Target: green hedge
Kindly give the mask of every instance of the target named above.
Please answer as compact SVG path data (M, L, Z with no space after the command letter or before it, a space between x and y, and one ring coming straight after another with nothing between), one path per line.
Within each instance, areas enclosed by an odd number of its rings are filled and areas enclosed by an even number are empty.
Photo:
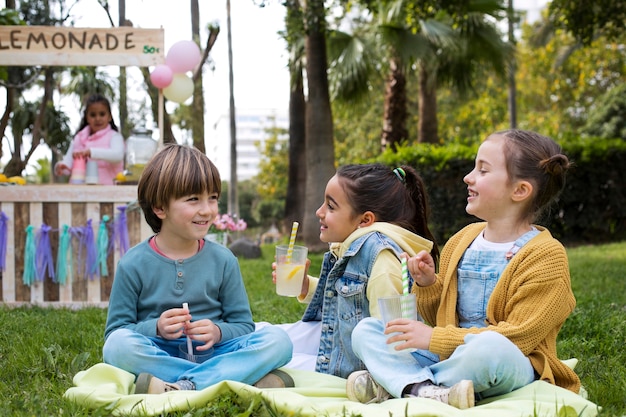
M567 137L560 141L563 151L574 164L568 173L566 187L556 204L549 209L537 223L548 227L555 237L566 243L594 243L626 240L626 140L615 139ZM427 185L432 209L430 223L439 243L445 242L450 236L465 225L478 219L465 213L467 190L462 178L472 170L478 145L462 145L458 144L443 146L421 144L399 148L396 153L386 152L377 160L391 167L406 164L416 167Z

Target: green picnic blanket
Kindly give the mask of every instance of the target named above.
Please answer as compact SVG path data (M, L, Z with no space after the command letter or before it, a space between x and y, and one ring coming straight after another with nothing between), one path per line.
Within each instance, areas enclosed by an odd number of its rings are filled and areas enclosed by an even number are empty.
M366 405L350 401L346 397L346 380L338 377L307 371L281 368L292 376L295 382L295 388L275 389L261 389L235 381L224 381L200 391L179 391L156 395L134 394L134 375L118 368L101 363L75 375L72 386L63 396L91 409L109 406L114 415L156 416L165 413L202 407L220 395L231 391L244 398L261 395L279 411L304 416L341 416L360 415L364 417L394 416L401 417L443 416L474 417L508 417L574 416L587 417L596 416L599 410L595 404L572 392L539 380L509 394L479 402L475 408L462 410L428 399L417 398L389 400L379 404Z

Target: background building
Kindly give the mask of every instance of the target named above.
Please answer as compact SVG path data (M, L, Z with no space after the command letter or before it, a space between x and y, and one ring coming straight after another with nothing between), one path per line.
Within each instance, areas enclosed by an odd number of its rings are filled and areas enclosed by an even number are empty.
M261 151L266 140L271 137L277 128L285 131L279 135L279 139L288 140L287 132L289 125L287 111L275 109L246 109L236 108L237 165L237 177L239 182L250 179L257 175L259 171L259 163L261 159ZM230 128L229 115L226 111L216 121L208 133L209 138L205 144L207 154L219 169L222 179L228 180L230 176Z

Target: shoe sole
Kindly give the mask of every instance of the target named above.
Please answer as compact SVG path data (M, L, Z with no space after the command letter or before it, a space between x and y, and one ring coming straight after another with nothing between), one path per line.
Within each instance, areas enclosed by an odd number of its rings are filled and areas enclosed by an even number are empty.
M451 405L459 409L466 409L474 407L475 403L475 398L473 384L472 380L463 380L455 385L455 392L454 399L456 400L453 405L450 400Z
M347 397L350 401L359 402L360 402L354 390L355 381L359 376L368 371L357 371L350 374L347 379L346 388Z
M279 370L273 370L258 381L253 385L257 388L263 389L268 388L290 388L295 387L295 383L292 377L287 373L283 371Z
M388 400L390 398L390 394L380 385L375 383L373 380L376 391L376 395L372 398L365 399L359 398L359 396L355 390L356 383L355 382L361 375L370 373L364 369L363 371L356 371L350 374L347 379L346 384L346 392L347 398L351 401L363 403L363 404L378 403Z
M137 378L135 385L135 394L146 394L150 391L149 390L150 383L152 379L152 375L145 373L140 373L138 377Z

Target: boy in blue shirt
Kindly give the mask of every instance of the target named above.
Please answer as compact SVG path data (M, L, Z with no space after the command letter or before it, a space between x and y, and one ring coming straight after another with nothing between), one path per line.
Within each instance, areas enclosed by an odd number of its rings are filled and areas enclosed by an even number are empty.
M232 380L264 387L294 386L288 374L275 370L290 361L292 353L292 345L286 333L276 327L255 333L248 299L236 257L224 246L203 240L218 211L218 199L221 192L221 180L217 168L205 155L195 148L172 144L164 147L146 166L138 184L138 200L147 222L156 234L129 250L119 262L110 297L103 352L105 362L137 375L135 393L157 394L169 391L203 389L223 380ZM188 337L199 353L213 349L213 355L200 364L180 357L179 346L186 343ZM189 309L183 307L183 303L188 303Z

